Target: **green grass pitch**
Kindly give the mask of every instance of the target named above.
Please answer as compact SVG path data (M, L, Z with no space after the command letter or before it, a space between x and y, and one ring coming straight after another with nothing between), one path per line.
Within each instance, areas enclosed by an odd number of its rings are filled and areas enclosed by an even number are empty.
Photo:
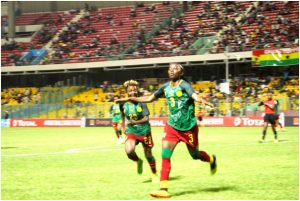
M2 128L2 181L1 197L5 200L122 200L139 200L156 199L149 196L149 192L159 189L159 184L150 183L150 169L142 151L142 146L138 145L136 150L138 154L144 161L144 172L142 176L136 174L136 164L128 159L124 151L124 145L117 145L115 135L111 127L104 128ZM277 144L273 143L273 135L269 127L265 144L257 143L261 136L262 127L252 128L200 127L199 132L200 149L217 155L218 169L216 175L210 177L209 165L198 160L193 160L189 155L184 143L180 143L175 150L171 162L172 168L170 176L170 186L169 191L173 200L242 200L246 199L265 200L275 200L279 199L290 200L299 200L299 146L298 127L288 127L286 132L278 132L280 142ZM157 160L157 167L160 172L161 165L161 139L163 128L152 128L152 133L155 145L153 149L154 156Z

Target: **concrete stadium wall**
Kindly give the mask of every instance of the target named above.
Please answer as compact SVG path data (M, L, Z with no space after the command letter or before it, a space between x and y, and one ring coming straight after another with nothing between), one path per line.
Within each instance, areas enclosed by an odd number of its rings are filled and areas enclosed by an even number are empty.
M251 58L252 52L250 51L246 52L240 52L228 53L227 55L223 53L217 54L198 55L186 56L169 57L153 58L139 59L121 60L100 62L78 63L68 64L61 64L43 65L29 66L7 67L1 67L1 73L35 71L40 71L40 72L44 71L65 70L87 69L92 68L112 68L116 67L120 70L124 69L130 69L139 68L142 66L150 65L148 67L152 65L167 65L171 62L199 62L218 61L222 61L228 58L235 60L239 60L245 58Z

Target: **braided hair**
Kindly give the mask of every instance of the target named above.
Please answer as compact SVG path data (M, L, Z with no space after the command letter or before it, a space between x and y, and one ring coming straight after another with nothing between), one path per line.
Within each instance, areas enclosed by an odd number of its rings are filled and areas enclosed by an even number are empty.
M130 86L134 86L138 87L139 83L137 81L133 80L127 80L129 81L125 81L123 85L126 89Z

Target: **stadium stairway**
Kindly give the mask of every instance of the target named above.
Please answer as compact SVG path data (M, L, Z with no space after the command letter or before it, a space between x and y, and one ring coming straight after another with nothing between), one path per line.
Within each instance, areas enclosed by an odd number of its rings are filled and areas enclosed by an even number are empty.
M63 31L63 27L61 30L57 32L57 34L44 46L44 50L45 48L49 53L48 52L48 57L51 58L54 52L55 51L51 48L50 47L52 46L53 42L57 40L59 36ZM64 27L65 27L71 23L73 22L77 22L82 18L84 14L84 10L81 10L79 14L75 15L72 20L69 21Z

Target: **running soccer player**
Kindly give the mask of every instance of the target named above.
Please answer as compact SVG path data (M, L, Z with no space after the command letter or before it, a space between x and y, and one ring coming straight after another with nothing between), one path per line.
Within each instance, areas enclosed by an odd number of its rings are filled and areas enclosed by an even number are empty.
M273 99L272 94L271 92L268 92L267 96L267 100L263 101L258 104L260 106L265 106L264 124L262 136L262 139L258 142L264 143L265 141L266 132L268 127L269 122L270 123L274 134L274 142L277 143L278 143L277 132L275 128L276 119L275 114L275 108L278 103L277 101Z
M169 186L168 184L171 167L171 156L177 144L182 140L186 145L189 153L194 160L200 160L210 164L211 175L215 174L217 169L216 156L207 154L205 151L199 151L198 138L198 131L197 120L195 116L195 108L194 101L201 102L203 106L210 105L197 95L189 83L182 78L184 69L179 63L171 63L169 66L168 73L170 80L150 96L138 97L129 97L129 101L140 102L151 102L160 97L164 96L166 97L169 111L168 121L165 127L165 135L162 139L162 167L160 177L160 190L149 193L152 197L167 198L171 197L168 191Z
M112 117L112 125L115 131L115 133L118 139L118 142L119 144L124 143L124 138L122 136L122 120L120 111L120 107L118 103L116 103L116 101L118 98L118 96L114 96L114 103L110 108L110 110L109 110Z
M279 125L281 131L285 131L285 130L282 125L280 121L279 120L280 113L279 110L279 101L277 100L276 99L277 103L274 108L275 117L276 125L276 129L278 126Z
M136 145L140 143L143 145L144 153L147 160L150 166L152 173L152 182L158 181L158 179L156 167L156 163L155 159L152 154L152 149L154 145L151 133L151 129L149 121L149 111L147 106L145 103L141 103L129 101L120 104L121 113L123 121L123 125L126 126L126 132L125 151L129 159L133 160L133 161L137 162L137 170L138 174L142 174L143 170L143 160L136 155L135 149ZM127 90L128 97L138 97L138 82L132 80L124 82L124 86Z

